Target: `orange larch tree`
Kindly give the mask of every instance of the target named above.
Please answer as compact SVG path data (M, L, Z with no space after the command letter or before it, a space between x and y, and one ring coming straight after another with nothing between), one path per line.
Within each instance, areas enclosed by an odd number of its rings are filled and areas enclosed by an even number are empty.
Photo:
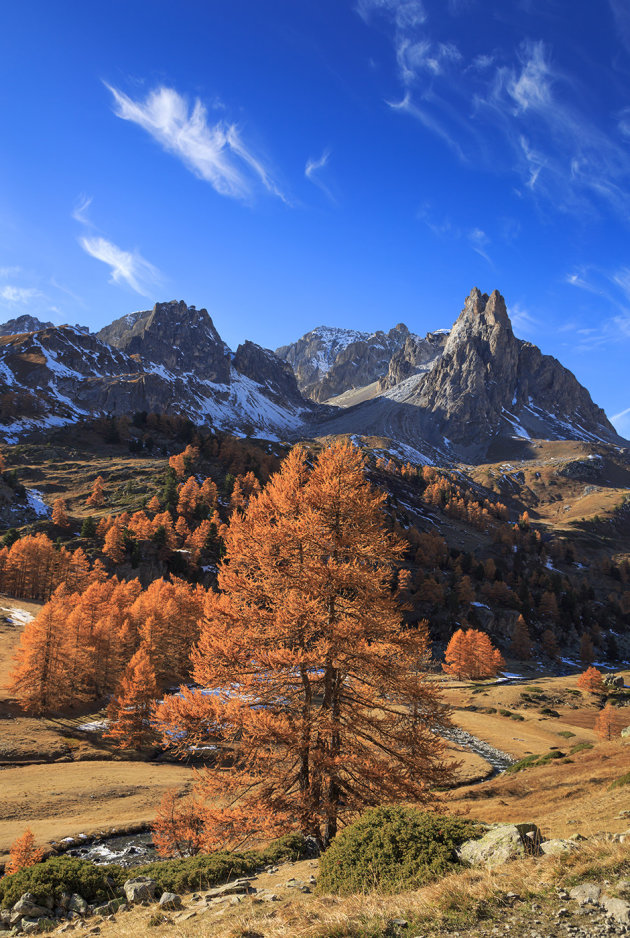
M603 709L599 712L593 727L596 734L601 738L609 741L619 735L618 731L616 727L615 710L608 702Z
M244 512L235 511L226 532L226 557L218 576L219 593L208 593L200 638L192 654L194 680L205 692L183 688L178 696L167 697L156 713L165 741L185 756L193 745L217 745L213 765L202 774L196 790L203 812L203 850L237 843L249 836L267 836L298 828L324 845L336 834L340 816L351 816L367 806L402 800L431 801L431 789L451 776L439 730L449 722L437 687L420 671L428 652L426 629L405 629L390 584L405 547L385 529L383 513L384 494L374 491L365 477L363 457L353 446L339 443L321 453L310 471L303 450L295 448L259 495L253 496Z
M116 564L121 563L125 555L125 541L123 531L119 522L117 521L110 527L105 536L103 549L103 553L112 560Z
M155 739L152 723L152 712L158 692L155 676L147 648L142 644L130 661L122 678L118 691L108 706L108 715L111 722L105 736L114 739L123 749L141 749Z
M11 845L10 850L10 858L6 870L6 874L12 874L38 863L43 859L43 850L35 847L35 840L34 835L30 828L27 828L22 835L15 840Z
M471 629L464 630L459 629L454 634L447 647L445 655L445 662L442 667L445 672L459 679L484 679L496 676L497 672L506 664L499 650L493 646L487 634L479 630Z
M201 851L204 829L203 814L198 803L193 799L181 799L176 789L171 789L164 794L153 826L153 838L158 854L163 857L185 857L195 855Z
M593 667L590 667L577 678L577 687L581 689L594 694L600 694L603 690L603 679L600 671Z
M86 500L86 505L92 507L99 507L103 505L105 501L104 479L100 475L94 480L92 491L90 495Z
M53 523L59 527L65 528L69 526L69 522L66 511L66 504L63 498L59 497L53 501L51 519Z

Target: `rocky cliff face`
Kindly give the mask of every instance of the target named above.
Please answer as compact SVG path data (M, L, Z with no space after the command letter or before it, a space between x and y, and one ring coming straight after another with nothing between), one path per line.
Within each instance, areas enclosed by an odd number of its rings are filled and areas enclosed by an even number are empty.
M246 341L234 356L218 334L207 312L176 302L156 304L153 310L124 316L95 335L74 327L53 327L0 338L0 431L9 440L27 429L69 421L94 414L130 414L139 410L182 414L197 422L238 431L245 427L264 436L285 435L299 427L302 417L314 407L302 397L290 367L271 352Z
M381 392L393 387L413 375L428 371L442 354L449 335L448 330L440 330L435 332L427 333L425 339L415 335L408 335L403 346L393 354L389 362L387 375L379 379L378 388Z
M373 334L327 327L318 327L294 343L277 349L277 355L289 363L293 369L301 392L315 401L322 402L354 388L362 387L377 380L386 374L391 357L403 347L410 333L405 324L398 324L386 333L379 331Z
M518 437L539 436L547 438L596 439L612 440L618 436L602 410L593 403L590 396L571 373L552 357L543 355L537 347L517 339L513 333L503 297L497 290L489 296L474 288L447 339L443 354L418 385L413 395L414 402L421 408L425 425L429 420L433 434L441 434L463 446L473 445L501 433Z
M601 408L594 404L587 390L557 360L514 336L503 297L497 290L489 296L473 289L450 333L429 334L424 340L410 334L393 357L374 394L342 399L342 403L356 404L324 418L317 428L318 435L343 433L382 435L412 448L419 458L426 456L440 460L448 456L473 461L484 460L492 447L498 446L502 453L521 452L529 439L600 441L623 444Z
M198 378L220 384L229 384L230 366L230 351L217 332L207 310L188 307L184 301L173 301L166 303L157 303L152 310L131 314L115 321L97 334L102 341L123 351L129 355L137 355L143 360L161 364L171 372L182 374L192 373Z

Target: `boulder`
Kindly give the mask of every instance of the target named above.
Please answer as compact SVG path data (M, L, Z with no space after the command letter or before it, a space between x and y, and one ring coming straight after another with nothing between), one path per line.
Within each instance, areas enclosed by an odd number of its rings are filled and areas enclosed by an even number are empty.
M468 841L461 845L457 852L460 861L476 866L482 865L495 866L530 855L540 855L541 834L537 826L533 824L500 824L491 828L480 839Z
M626 738L630 739L630 725L622 729L620 734L622 738Z
M239 879L212 889L207 892L205 897L207 901L226 896L246 894L256 892L256 890L247 879Z
M180 896L171 892L164 892L159 901L160 908L169 911L174 911L182 908L182 901Z
M624 925L630 925L630 902L622 899L605 896L601 901L600 904L605 911L607 916Z
M126 881L123 886L126 898L129 903L146 903L154 901L158 886L156 882L147 877L140 876Z
M581 905L594 904L598 904L602 891L601 887L597 884L593 883L583 883L571 889L569 893L571 899L573 899Z
M39 904L31 893L27 892L15 903L12 909L12 921L15 914L19 918L25 917L34 919L49 916L50 910L47 905Z
M541 843L540 848L543 854L551 856L558 856L567 854L575 851L579 849L578 845L574 840L552 839Z
M72 894L68 906L68 911L77 913L79 915L84 916L88 914L89 909L87 901L83 897L78 894Z

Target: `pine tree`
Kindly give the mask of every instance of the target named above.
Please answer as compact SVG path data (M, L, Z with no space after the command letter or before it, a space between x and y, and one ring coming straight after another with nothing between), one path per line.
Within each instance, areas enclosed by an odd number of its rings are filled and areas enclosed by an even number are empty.
M593 667L589 667L586 671L579 676L577 680L577 687L588 692L595 694L601 693L603 689L603 681L601 672Z
M252 497L244 513L235 512L226 533L226 558L217 577L221 593L208 593L200 638L192 654L194 681L213 694L183 689L180 695L166 699L156 713L164 728L164 742L186 752L193 745L217 744L216 759L197 786L204 817L203 849L240 842L244 837L277 834L298 827L324 845L335 835L341 815L351 816L366 806L399 800L430 801L432 788L450 775L438 729L447 721L438 689L417 670L427 652L426 630L404 629L391 588L392 572L402 555L403 545L385 531L382 508L386 495L373 491L365 476L363 458L353 446L339 443L320 454L311 472L300 449L293 450L259 496Z
M157 694L157 686L154 672L146 646L141 645L127 666L117 693L108 706L108 715L111 723L105 736L114 739L122 749L140 749L149 744L155 737L151 724L151 717Z
M601 738L609 741L619 735L616 725L615 712L610 703L607 703L603 709L599 713L595 721L594 728L594 732Z
M34 835L30 828L27 828L22 835L15 840L11 845L10 850L10 858L6 870L6 874L14 874L21 870L39 863L43 857L43 850L35 847L35 840Z

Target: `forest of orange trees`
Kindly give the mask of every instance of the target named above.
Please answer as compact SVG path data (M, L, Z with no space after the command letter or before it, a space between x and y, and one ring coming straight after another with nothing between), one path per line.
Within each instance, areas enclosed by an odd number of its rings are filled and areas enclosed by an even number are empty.
M592 576L559 572L576 563L575 549L560 540L544 539L525 513L511 520L508 509L488 492L475 498L453 473L366 457L353 445L340 442L314 453L296 447L281 460L244 441L200 435L173 457L157 489L147 495L142 510L108 511L110 489L103 474L93 479L79 531L63 499L55 500L49 531L5 538L0 553L0 591L45 604L24 630L12 674L12 691L26 713L53 714L108 701L108 738L123 750L159 746L184 757L194 749L212 752L213 769L201 774L194 801L183 807L166 798L157 824L165 854L184 838L193 852L239 842L247 834L279 834L296 824L323 845L335 834L340 813L388 800L428 800L432 789L448 782L452 768L436 728L448 725L448 714L429 672L441 669L456 680L490 678L505 666L505 656L526 661L536 655L553 663L563 643L577 641L585 670L600 652L614 658L610 635L604 649L601 627L630 611L630 566L602 562ZM444 536L401 523L396 504L410 486L428 510L487 534L486 557L449 547ZM498 639L484 628L484 612L509 625ZM601 676L592 666L583 677L583 688L596 692ZM602 710L600 734L611 730ZM204 471L210 460L215 465L215 479Z

